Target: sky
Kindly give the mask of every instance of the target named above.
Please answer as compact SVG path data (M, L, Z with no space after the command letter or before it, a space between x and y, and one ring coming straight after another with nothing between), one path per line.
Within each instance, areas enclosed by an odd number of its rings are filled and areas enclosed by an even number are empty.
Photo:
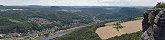
M153 6L158 2L165 2L165 0L0 0L0 5L5 5L9 6L18 5L35 5L50 6Z

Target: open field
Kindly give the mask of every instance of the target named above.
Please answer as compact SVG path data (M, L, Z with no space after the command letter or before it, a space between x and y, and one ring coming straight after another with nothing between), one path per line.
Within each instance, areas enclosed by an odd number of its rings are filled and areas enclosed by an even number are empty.
M107 23L105 27L101 27L96 30L96 32L99 36L101 39L106 39L111 38L117 36L121 36L122 34L131 33L137 32L141 30L142 30L142 28L141 24L142 20L137 20L133 21L130 21L122 23L119 23L123 26L125 27L122 28L117 30L116 28L112 28L114 27L110 24L113 24L115 22L109 23ZM107 25L108 24L110 25Z

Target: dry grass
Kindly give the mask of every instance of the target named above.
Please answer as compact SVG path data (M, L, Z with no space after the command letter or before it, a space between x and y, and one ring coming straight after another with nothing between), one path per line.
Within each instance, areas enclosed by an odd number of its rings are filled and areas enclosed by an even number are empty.
M142 20L136 20L134 21L130 21L122 23L121 24L122 26L126 26L125 27L121 29L120 28L118 32L117 29L113 28L112 26L108 25L104 27L98 28L96 31L96 32L99 36L100 38L104 40L109 38L117 36L121 36L122 34L131 33L132 33L142 30L141 26L142 28L141 24Z

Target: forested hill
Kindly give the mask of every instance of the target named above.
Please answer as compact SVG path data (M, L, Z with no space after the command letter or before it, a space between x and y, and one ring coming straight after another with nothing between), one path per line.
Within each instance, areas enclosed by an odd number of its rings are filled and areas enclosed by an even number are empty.
M77 27L81 25L89 24L93 22L102 21L109 21L117 19L134 18L132 17L140 16L142 15L144 11L142 11L148 9L148 7L63 7L57 6L59 7L53 6L49 7L41 6L29 6L31 7L27 6L0 6L0 34L15 33L27 33L35 30L38 31L46 30L51 28L55 28L57 30L70 28L75 27ZM39 8L36 8L37 7Z
M70 26L74 26L74 23L80 23L76 25L85 24L87 24L93 22L93 21L90 17L86 16L83 16L76 14L68 12L56 11L48 11L32 10L23 10L21 11L1 11L0 13L0 17L1 25L0 23L1 28L1 30L0 28L1 33L5 33L18 32L25 33L23 32L28 32L34 30L42 30L46 28L50 28L54 27L61 28L69 28Z

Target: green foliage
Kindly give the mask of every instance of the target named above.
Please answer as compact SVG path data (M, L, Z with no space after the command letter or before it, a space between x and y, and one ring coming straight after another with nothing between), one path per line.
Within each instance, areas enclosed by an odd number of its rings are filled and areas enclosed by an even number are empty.
M156 8L165 8L165 3L163 2L158 2L155 7Z
M144 11L147 8L138 9L140 8L128 7L118 7L116 8L115 8L111 10L110 10L103 8L89 8L83 9L85 8L79 9L82 11L75 12L69 11L65 11L49 10L48 9L46 10L31 9L25 10L14 10L4 11L0 11L0 23L1 21L0 25L1 29L0 27L0 33L7 33L16 32L21 33L19 32L24 33L29 32L33 30L41 30L49 28L54 28L52 27L57 26L59 29L56 30L71 28L72 27L67 27L71 25L72 26L75 24L73 23L78 23L79 25L86 24L93 22L93 17L97 17L94 19L101 20L110 21L115 19L119 19L132 18L136 16L142 15ZM35 20L30 20L33 18L41 18L42 21L44 19L50 21L48 22L52 22L49 24L40 24L42 23L32 22ZM3 6L5 7L0 7L0 8L4 9L7 8L11 9L14 7L7 7ZM20 7L16 7L16 9L18 8ZM24 7L23 9L25 9Z
M91 18L87 16L83 16L69 12L57 11L41 10L24 10L22 11L0 11L0 23L1 21L0 26L1 26L0 30L0 33L9 33L13 32L24 33L28 32L32 30L42 30L47 28L51 28L55 26L58 26L60 28L64 28L61 26L71 25L73 23L79 23L84 24L91 23L93 20ZM46 20L50 21L52 23L50 24L44 24L33 22L35 20L30 20L33 18L42 18L41 21L45 19ZM75 20L79 20L80 21L75 21Z
M73 32L60 37L54 38L54 40L101 40L97 34L95 32L98 27L103 26L104 26L104 23L100 23L102 24L96 24L92 26L87 27L77 30Z
M142 33L141 31L138 32L129 34L125 34L120 36L118 36L108 39L109 40L139 40Z
M154 23L155 16L156 14L152 12L150 12L148 16L148 23L151 25L155 24Z
M92 26L83 28L75 31L73 32L60 37L55 38L52 40L101 40L97 34L96 35L95 30L99 27L101 27L105 25L102 24L96 24L96 26ZM124 34L120 36L112 37L114 38L110 38L107 40L139 40L142 33L140 30L139 32L137 32L129 34ZM98 27L96 27L97 25Z

